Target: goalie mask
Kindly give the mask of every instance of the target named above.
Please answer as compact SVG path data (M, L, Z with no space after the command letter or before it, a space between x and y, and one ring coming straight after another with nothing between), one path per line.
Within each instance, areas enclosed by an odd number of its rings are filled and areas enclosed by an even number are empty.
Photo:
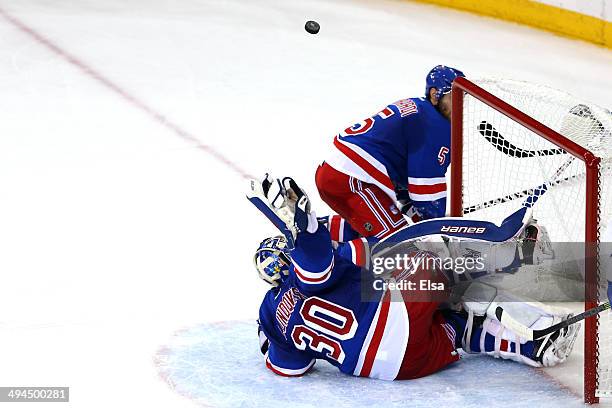
M277 287L282 280L289 275L289 266L291 262L289 255L286 238L282 236L268 238L261 242L254 256L254 263L260 277L273 287Z

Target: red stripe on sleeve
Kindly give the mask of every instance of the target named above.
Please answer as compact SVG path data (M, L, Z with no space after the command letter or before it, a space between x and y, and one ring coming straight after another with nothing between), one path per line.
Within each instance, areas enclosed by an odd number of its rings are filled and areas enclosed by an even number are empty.
M438 183L440 184L427 185L423 185L409 184L408 188L411 193L420 194L433 194L442 192L446 191L446 183Z
M332 262L330 266L326 271L315 273L315 277L308 277L301 273L298 268L294 266L294 271L299 279L306 283L311 284L315 284L324 282L329 276L332 272L334 266L334 262L332 258Z
M335 241L339 241L340 239L340 231L341 217L337 215L335 215L330 217L330 229L329 227L331 239Z
M355 252L355 264L358 266L365 266L365 250L363 242L361 239L356 239L350 242L352 242L352 247Z

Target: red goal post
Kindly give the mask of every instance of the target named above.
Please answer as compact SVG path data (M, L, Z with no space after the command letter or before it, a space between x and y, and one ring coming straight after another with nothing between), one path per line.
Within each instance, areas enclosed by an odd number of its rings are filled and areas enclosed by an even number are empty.
M585 309L597 307L599 276L599 267L597 259L597 245L599 241L600 213L600 158L584 146L566 137L467 79L458 77L453 84L452 96L451 137L450 216L464 216L464 191L466 180L465 172L468 167L465 161L464 128L464 101L467 96L491 108L511 121L528 130L531 137L539 137L566 151L582 162L586 168L584 196L579 199L584 200L584 227L585 257ZM584 400L589 403L597 403L599 353L598 348L598 316L585 320L584 365ZM503 173L499 182L504 184ZM488 143L483 138L481 143Z

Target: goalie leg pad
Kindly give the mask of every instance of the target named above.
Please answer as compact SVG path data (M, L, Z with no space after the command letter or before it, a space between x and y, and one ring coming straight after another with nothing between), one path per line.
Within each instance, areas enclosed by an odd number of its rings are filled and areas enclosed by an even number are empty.
M466 352L487 354L494 357L512 360L535 367L550 366L563 362L571 351L577 332L577 328L560 333L553 338L547 338L542 341L535 342L529 341L503 325L494 314L498 305L502 305L506 313L525 326L534 330L546 328L559 322L568 316L565 312L550 308L540 303L532 302L527 303L518 298L505 293L498 293L494 287L477 282L474 282L466 291L463 296L463 308L468 314L462 347Z

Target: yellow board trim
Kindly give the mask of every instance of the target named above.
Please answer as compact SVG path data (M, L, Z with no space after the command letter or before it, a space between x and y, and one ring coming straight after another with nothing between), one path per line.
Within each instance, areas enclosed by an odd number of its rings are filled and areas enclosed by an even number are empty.
M557 7L528 0L412 0L417 2L433 4L457 9L527 25L575 38L612 48L612 23L601 19Z

